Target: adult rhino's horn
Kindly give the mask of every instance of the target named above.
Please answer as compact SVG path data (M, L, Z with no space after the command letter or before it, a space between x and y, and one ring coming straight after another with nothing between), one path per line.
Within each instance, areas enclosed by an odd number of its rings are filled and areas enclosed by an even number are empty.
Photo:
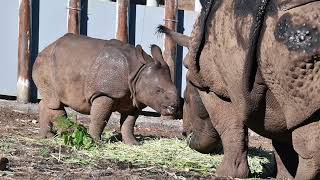
M160 48L160 47L154 44L152 44L151 47L151 53L154 60L159 61L162 65L166 65L166 63L163 58L161 49Z

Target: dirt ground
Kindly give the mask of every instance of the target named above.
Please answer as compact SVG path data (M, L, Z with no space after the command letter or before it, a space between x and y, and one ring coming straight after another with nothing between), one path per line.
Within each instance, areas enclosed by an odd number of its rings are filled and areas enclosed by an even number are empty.
M67 163L59 161L59 158L54 158L50 157L50 154L59 152L62 154L74 154L76 152L70 148L65 148L49 146L42 144L36 143L38 138L38 129L37 114L25 114L13 111L9 109L0 108L0 155L7 157L9 160L9 169L6 171L0 171L0 179L217 179L213 174L211 175L202 176L189 172L180 172L152 167L137 167L129 163L125 163L104 159L95 165L87 165L79 163ZM263 138L255 136L250 138L250 145L256 147L261 147L267 150L271 150L270 142Z

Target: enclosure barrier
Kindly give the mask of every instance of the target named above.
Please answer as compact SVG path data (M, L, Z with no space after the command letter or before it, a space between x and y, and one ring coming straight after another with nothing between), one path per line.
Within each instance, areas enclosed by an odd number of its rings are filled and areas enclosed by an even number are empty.
M31 38L31 22L30 24L31 16L30 12L31 8L31 1L29 0L21 0L19 6L19 26L18 49L18 69L17 92L17 100L20 102L25 103L30 102L31 88L30 89L31 73L31 50L30 46Z
M19 5L19 30L18 53L18 77L16 89L17 91L17 101L24 103L35 102L38 100L36 87L33 82L31 77L32 66L37 56L39 47L39 18L40 0L20 0ZM136 5L134 0L117 0L117 7L116 38L122 41L135 45L136 13ZM88 0L69 0L67 10L68 10L67 27L69 33L87 35L88 17ZM181 84L182 72L181 67L176 64L176 59L182 59L182 48L176 45L176 43L169 37L164 37L164 57L170 68L172 76L172 79L176 84L179 94L181 91ZM158 24L165 24L169 29L183 33L184 11L178 11L178 0L165 0L165 11L163 21Z

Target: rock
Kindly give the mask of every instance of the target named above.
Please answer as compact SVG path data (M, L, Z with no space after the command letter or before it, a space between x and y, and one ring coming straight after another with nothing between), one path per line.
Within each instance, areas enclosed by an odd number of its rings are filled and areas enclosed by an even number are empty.
M7 166L7 165L9 162L9 160L7 158L3 157L1 157L0 160L0 171L2 171L6 170Z

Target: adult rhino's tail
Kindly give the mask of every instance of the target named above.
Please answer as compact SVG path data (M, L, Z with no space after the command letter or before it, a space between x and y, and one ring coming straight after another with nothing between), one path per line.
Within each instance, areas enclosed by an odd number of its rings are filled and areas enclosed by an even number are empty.
M191 40L191 37L188 36L177 32L170 29L162 25L159 25L157 28L157 33L165 34L171 37L175 42L181 46L189 48L189 44Z

